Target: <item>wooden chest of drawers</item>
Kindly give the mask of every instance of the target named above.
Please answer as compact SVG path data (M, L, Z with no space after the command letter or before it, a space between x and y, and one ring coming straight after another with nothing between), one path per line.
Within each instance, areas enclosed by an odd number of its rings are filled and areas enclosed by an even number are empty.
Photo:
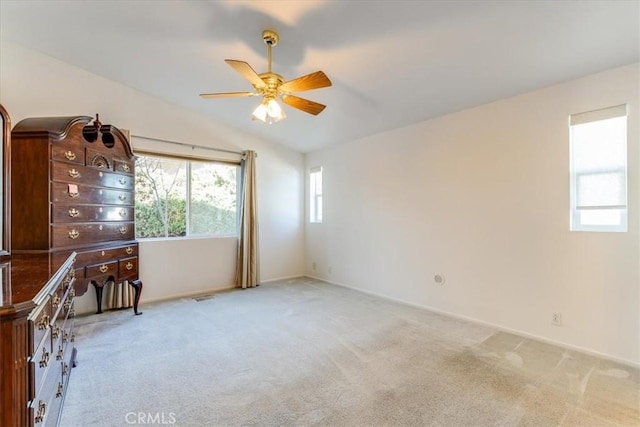
M11 261L0 266L2 277L0 284L0 359L1 363L0 376L0 426L48 426L57 424L69 380L71 369L75 362L74 334L75 252L68 257L60 263L47 254L21 255L14 256Z
M28 328L30 335L28 342L29 402L29 419L33 421L33 425L56 425L58 419L71 368L75 358L75 349L72 344L75 340L74 329L74 314L73 301L75 296L73 258L73 254L69 259L54 276L49 284L45 286L43 295L39 304L28 316Z
M62 261L73 252L77 252L76 271L76 294L85 294L89 284L93 284L96 290L98 313L102 312L102 289L105 284L128 281L135 289L134 310L136 315L142 284L138 277L138 246L135 240L135 173L133 157L127 137L114 126L102 124L88 116L32 118L20 121L11 133L12 185L12 251L16 253L47 251L54 254L54 259Z

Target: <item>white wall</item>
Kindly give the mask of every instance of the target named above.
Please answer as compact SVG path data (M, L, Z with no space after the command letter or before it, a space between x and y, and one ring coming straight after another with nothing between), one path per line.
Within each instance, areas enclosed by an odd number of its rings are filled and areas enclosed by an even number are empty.
M306 155L306 167L323 166L324 223L306 225L306 274L394 299L480 321L636 364L640 363L639 288L639 151L638 147L639 69L635 64L420 123ZM630 104L629 135L629 232L623 233L569 232L568 115L624 103ZM564 325L560 327L551 325L551 312L562 312ZM447 282L441 286L434 284L434 274L443 274Z
M201 116L70 65L12 43L4 42L0 45L0 101L8 111L14 125L24 118L28 117L100 114L101 121L129 130L134 134L225 149L238 150L253 149L258 153L257 166L259 230L262 281L299 275L303 272L304 242L302 187L304 158L301 154L225 127L206 117ZM144 283L142 302L230 287L234 280L236 241L232 238L216 238L163 241L143 241L140 246L140 276ZM91 288L88 293L77 301L79 312L95 310L94 294Z

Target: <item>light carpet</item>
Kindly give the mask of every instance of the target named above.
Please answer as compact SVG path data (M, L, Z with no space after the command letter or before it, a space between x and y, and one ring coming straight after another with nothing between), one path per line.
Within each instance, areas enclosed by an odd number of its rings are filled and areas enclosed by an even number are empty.
M204 300L184 299L144 305L142 316L133 316L129 310L77 318L78 365L72 372L61 420L62 427L152 425L203 426L640 426L640 393L638 369L495 330L485 326L448 317L307 278L265 284L255 289L226 291Z

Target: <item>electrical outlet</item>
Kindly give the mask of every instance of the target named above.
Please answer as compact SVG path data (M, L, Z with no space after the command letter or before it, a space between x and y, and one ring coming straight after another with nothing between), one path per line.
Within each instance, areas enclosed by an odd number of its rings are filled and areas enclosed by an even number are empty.
M559 312L555 312L557 313L552 313L551 323L554 325L559 326L563 325L562 324L562 314Z

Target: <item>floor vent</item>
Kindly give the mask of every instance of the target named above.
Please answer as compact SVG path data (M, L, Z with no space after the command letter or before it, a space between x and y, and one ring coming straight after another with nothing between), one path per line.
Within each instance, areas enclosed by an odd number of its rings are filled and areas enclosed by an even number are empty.
M202 295L195 297L193 297L194 300L198 302L207 300L212 299L215 297L215 294L210 294L206 295Z

